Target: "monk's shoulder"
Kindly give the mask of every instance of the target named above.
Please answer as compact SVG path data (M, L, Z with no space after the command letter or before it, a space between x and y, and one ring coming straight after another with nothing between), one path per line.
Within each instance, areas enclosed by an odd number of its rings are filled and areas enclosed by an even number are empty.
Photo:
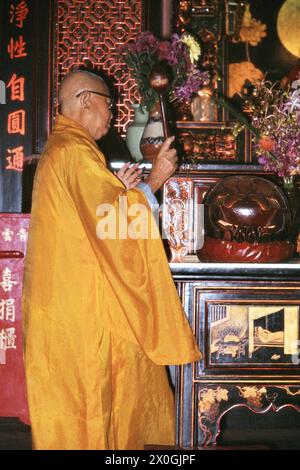
M102 155L96 145L86 139L66 134L58 135L53 134L49 138L44 150L42 157L48 164L55 165L60 165L65 163L69 165L79 165L85 162L99 161L99 154Z

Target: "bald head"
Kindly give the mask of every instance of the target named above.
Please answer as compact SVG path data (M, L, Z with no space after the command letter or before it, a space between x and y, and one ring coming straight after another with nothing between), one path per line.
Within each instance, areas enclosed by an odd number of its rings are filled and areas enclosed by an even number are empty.
M68 107L73 108L72 105L76 103L75 99L77 94L83 90L93 90L96 86L105 89L107 88L103 79L99 76L91 72L82 70L73 70L66 75L62 81L59 88L58 95L58 100L61 113L64 114L64 110L68 110Z
M112 117L111 108L111 100L109 89L102 78L90 72L82 70L74 70L65 76L60 86L58 98L59 100L59 110L62 115L75 121L85 128L94 139L97 140L107 133L109 129Z

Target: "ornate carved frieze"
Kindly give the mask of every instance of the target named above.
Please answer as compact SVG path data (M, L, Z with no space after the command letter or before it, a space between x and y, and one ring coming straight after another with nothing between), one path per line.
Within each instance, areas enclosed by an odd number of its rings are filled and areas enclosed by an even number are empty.
M178 132L178 136L182 146L183 152L183 161L197 163L235 163L239 164L248 163L247 158L252 155L250 151L251 144L249 132L245 130L235 138L233 134L233 124L227 123L226 124L210 123L205 124L183 121L177 123Z
M192 234L191 230L192 212L192 207L193 203L192 198L192 182L188 179L182 179L170 178L165 185L164 209L163 214L163 227L168 240L171 252L171 262L181 262L186 254L190 251L192 242L191 238Z
M185 155L188 160L191 160L196 163L199 162L238 162L237 142L229 131L215 131L204 131L198 133L192 132L184 132L180 133L179 138L184 150Z

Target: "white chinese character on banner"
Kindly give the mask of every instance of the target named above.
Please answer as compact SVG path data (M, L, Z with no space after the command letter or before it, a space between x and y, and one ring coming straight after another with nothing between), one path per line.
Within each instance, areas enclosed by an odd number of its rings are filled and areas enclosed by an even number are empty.
M6 331L6 349L16 349L16 339L15 328L7 328Z
M6 304L5 300L2 300L1 298L0 303L0 320L4 320L5 316L5 308Z
M26 229L22 228L20 228L17 234L21 242L26 242L28 237L28 231Z
M12 240L13 235L13 231L9 228L5 228L2 233L2 234L4 241L9 242L13 241Z
M0 320L4 320L5 318L5 310L6 304L5 300L1 299L0 302Z
M7 299L6 302L6 320L8 321L15 322L15 299Z
M13 322L15 322L15 299L6 299L8 300L1 299L0 302L0 320L5 320Z
M6 328L8 329L4 329L0 330L0 349L4 350L9 349L16 349L16 339L15 328Z
M0 330L0 350L6 350L6 333L4 329Z
M4 269L2 273L2 282L0 282L0 284L5 292L11 291L13 286L17 284L17 282L12 280L12 273L11 271L8 267Z

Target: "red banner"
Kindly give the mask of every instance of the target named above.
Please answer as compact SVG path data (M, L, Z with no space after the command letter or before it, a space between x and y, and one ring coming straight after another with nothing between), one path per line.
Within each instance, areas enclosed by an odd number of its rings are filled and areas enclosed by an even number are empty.
M24 368L23 361L22 326L21 299L22 293L22 283L24 263L24 256L26 249L29 221L29 215L25 214L0 214L0 392L0 416L11 417L18 417L24 422L29 424L26 396Z

